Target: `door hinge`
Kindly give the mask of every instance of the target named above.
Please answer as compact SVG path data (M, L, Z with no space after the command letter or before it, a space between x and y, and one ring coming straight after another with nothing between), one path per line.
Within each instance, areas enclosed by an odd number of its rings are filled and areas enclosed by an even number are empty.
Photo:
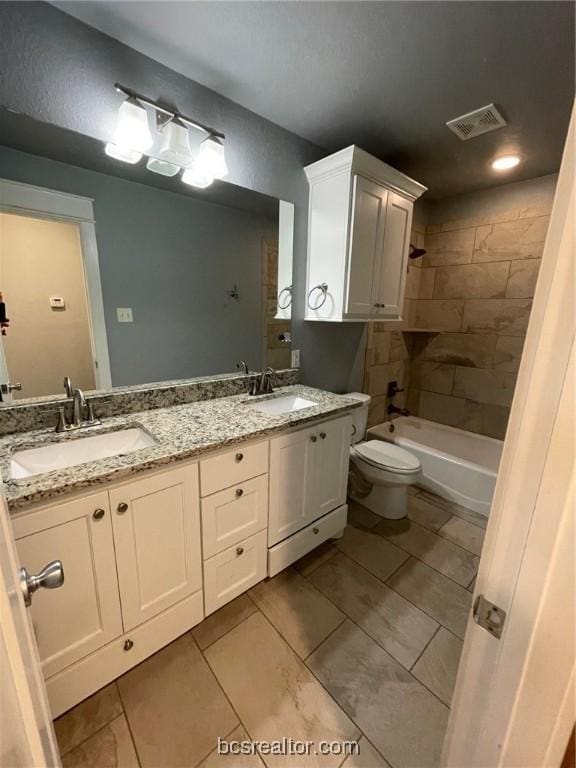
M475 622L495 637L500 639L506 618L506 612L502 609L488 600L480 593L475 601L473 609L473 617Z

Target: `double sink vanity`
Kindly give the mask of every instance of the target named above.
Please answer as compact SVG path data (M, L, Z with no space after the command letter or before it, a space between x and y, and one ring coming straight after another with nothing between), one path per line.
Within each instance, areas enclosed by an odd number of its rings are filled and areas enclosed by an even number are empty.
M61 560L65 576L63 587L35 593L30 610L54 718L146 658L267 576L273 576L325 540L339 534L346 524L346 494L352 409L358 404L342 396L292 384L263 397L249 397L244 393L103 418L101 425L60 435L51 428L2 437L4 488L21 563L31 572L38 572L50 561Z

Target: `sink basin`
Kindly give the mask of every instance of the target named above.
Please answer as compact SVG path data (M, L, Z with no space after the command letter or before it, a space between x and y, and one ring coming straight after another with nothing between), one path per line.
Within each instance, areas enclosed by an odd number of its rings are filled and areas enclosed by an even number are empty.
M295 412L300 410L318 405L318 403L304 398L297 395L288 395L264 401L251 405L250 407L262 413L270 415L280 415Z
M21 479L110 457L133 452L153 445L157 442L146 432L139 428L130 428L112 432L47 444L41 447L22 450L14 453L11 458L11 478L16 479Z

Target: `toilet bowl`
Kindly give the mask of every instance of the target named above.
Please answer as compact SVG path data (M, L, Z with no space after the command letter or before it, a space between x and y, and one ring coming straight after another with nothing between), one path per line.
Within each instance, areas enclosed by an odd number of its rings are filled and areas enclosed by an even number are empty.
M387 519L400 519L407 515L407 488L416 482L422 472L419 459L406 450L391 443L377 440L364 441L370 396L360 393L352 393L347 396L360 400L363 406L353 411L354 424L350 450L351 468L350 497L380 516Z

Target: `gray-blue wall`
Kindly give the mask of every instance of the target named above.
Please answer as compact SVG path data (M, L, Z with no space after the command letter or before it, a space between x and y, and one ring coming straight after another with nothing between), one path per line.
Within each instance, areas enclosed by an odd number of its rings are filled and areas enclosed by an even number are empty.
M104 141L109 140L113 132L120 98L112 86L118 81L148 95L175 105L182 111L226 133L229 182L295 203L294 276L295 293L293 333L294 347L301 350L302 378L306 383L337 391L360 387L357 361L364 325L360 324L319 324L303 322L308 188L302 167L327 154L320 149L208 89L182 76L44 3L1 2L0 7L0 103L12 109Z
M262 363L262 289L261 282L262 238L277 236L277 222L240 210L204 202L197 199L0 147L0 177L93 198L100 268L113 386L128 385L234 371L238 358L246 359L254 371ZM126 324L117 322L116 307L133 307L134 323ZM236 283L241 301L230 301L225 294Z

